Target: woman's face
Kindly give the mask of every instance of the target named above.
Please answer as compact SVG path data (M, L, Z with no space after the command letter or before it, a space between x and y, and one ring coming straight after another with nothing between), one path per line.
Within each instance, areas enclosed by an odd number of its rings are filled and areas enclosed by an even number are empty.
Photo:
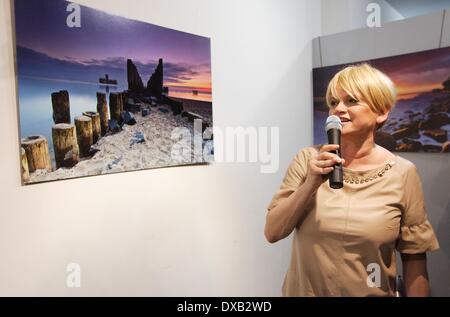
M332 98L330 106L329 115L336 115L341 119L342 127L341 136L350 135L364 136L373 133L377 125L385 121L388 115L388 111L386 114L377 114L372 111L367 103L355 99L342 90L338 90L338 98Z

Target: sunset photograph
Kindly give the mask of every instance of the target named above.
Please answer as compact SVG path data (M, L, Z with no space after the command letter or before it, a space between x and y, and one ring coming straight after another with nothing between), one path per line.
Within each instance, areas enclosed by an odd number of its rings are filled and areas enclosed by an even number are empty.
M77 177L170 166L205 163L204 159L191 155L192 143L180 141L180 133L176 134L177 128L194 136L194 120L200 122L201 132L212 127L212 100L210 39L205 37L129 19L78 5L72 6L69 1L17 0L14 4L15 20L18 94L21 149L22 180L25 184ZM203 145L208 143L212 153L211 141L204 140Z
M313 69L314 142L319 144L327 143L327 137L324 126L328 113L325 97L327 84L338 71L351 64L367 63L383 72L390 77L396 87L397 97L396 104L389 114L387 121L376 133L376 143L391 151L402 152L432 152L436 153L449 151L450 143L448 137L450 129L450 46L426 51L351 63L343 65L336 65Z

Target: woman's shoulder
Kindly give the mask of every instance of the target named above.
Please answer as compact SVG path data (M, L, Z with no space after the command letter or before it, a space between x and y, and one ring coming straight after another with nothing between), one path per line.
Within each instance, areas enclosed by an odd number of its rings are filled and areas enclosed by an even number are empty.
M397 164L403 168L407 169L414 168L416 167L414 163L411 161L401 156L397 155L395 155Z
M297 154L298 155L302 153L313 154L313 153L317 153L323 145L324 144L315 144L313 145L312 145L300 148Z
M416 174L418 173L416 165L411 161L401 156L397 155L395 155L395 160L396 166L395 170L397 171L398 176L402 177L403 178L407 178L411 173Z
M322 144L317 144L315 145L314 145L303 147L299 149L295 156L295 159L300 160L310 159L314 154L318 153Z

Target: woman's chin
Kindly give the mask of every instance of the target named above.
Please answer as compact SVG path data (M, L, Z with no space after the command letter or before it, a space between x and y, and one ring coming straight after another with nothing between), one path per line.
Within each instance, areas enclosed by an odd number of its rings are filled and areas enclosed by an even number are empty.
M345 122L347 123L342 124L341 134L344 133L345 133L350 130L351 130L350 127L351 123L350 125L350 122Z
M349 135L353 135L356 132L358 132L358 130L355 130L353 126L346 124L348 125L344 125L341 130L341 136Z

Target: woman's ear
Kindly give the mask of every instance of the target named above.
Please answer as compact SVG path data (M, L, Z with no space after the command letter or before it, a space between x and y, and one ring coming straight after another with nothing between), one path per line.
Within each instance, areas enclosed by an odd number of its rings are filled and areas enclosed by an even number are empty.
M387 111L387 112L380 114L379 113L376 119L377 124L378 126L383 124L387 119L390 112L391 111Z
M388 112L382 114L378 114L377 118L376 119L376 127L374 131L375 132L379 130L385 123L386 122L390 111L386 111Z

